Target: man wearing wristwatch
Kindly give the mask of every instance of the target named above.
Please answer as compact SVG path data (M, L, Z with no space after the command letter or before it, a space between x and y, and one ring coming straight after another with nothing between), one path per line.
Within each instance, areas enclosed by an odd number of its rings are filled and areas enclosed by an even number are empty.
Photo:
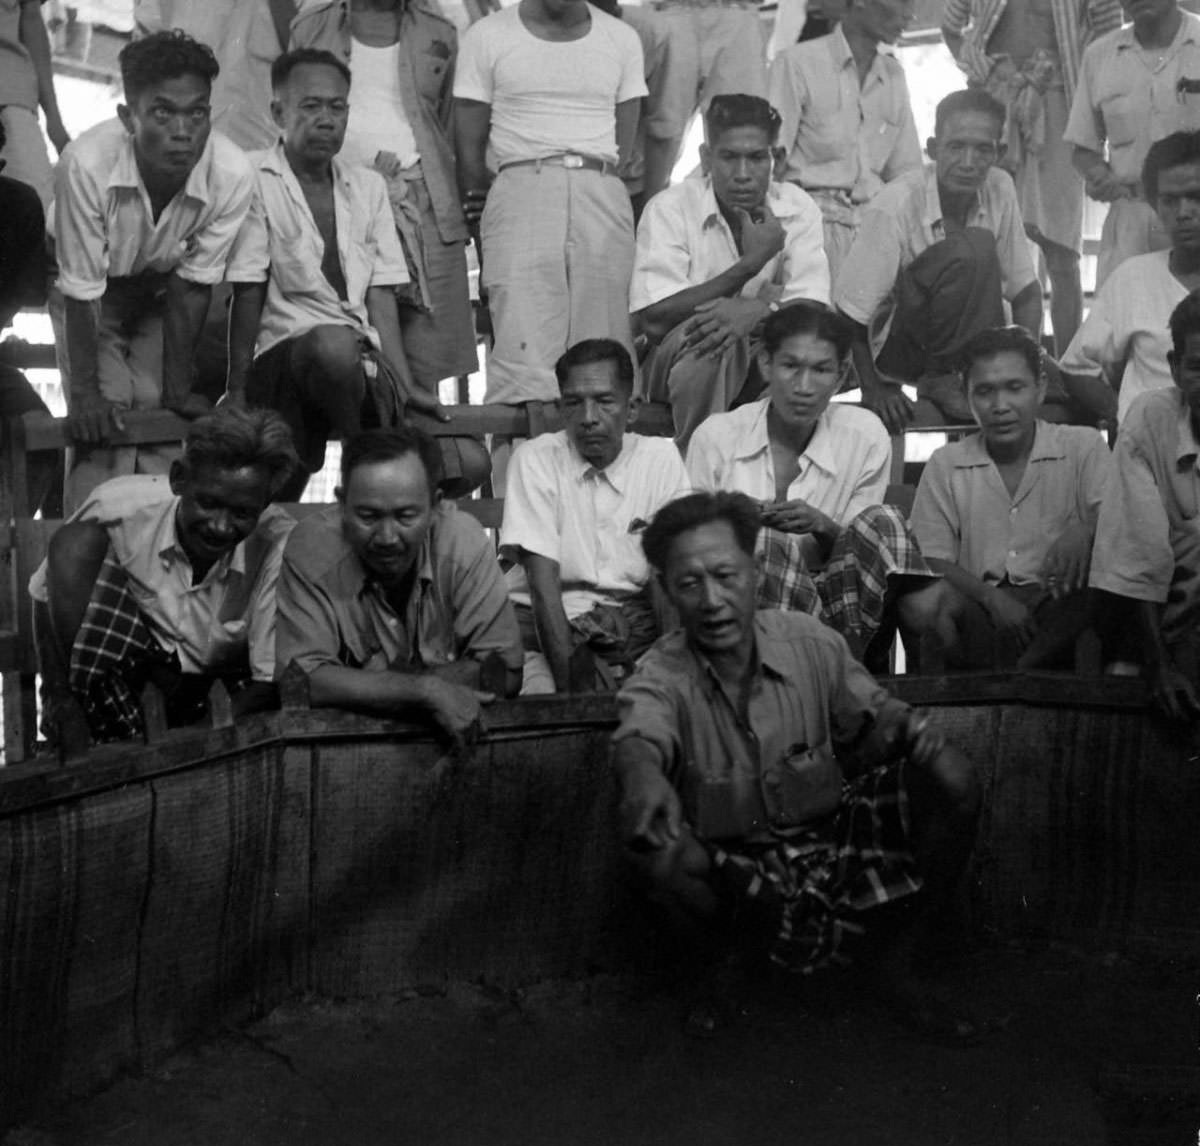
M678 445L683 449L705 417L728 410L741 392L758 349L757 331L762 321L781 304L800 298L828 304L830 287L820 208L798 187L771 181L780 115L761 97L738 94L714 97L705 116L706 141L700 150L704 178L687 180L658 194L648 203L640 223L630 303L637 324L653 348L643 367L648 398L671 403Z

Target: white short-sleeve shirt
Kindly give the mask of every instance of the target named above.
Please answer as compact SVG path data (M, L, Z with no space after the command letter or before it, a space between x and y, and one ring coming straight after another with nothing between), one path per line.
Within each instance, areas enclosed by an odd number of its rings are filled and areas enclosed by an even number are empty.
M490 146L497 166L570 151L615 163L618 159L614 111L618 104L647 95L641 40L633 28L589 5L591 28L580 40L548 41L537 37L524 26L517 5L491 14L471 26L462 37L453 90L454 97L491 104Z
M641 590L650 579L650 570L642 550L640 524L648 523L663 505L692 491L680 454L670 439L625 433L620 455L607 469L597 470L580 456L565 431L541 435L516 447L508 471L501 539L502 554L516 561L519 548L559 562L565 612L570 620L599 604L610 604ZM512 601L529 606L530 596L523 569L518 565L507 573Z

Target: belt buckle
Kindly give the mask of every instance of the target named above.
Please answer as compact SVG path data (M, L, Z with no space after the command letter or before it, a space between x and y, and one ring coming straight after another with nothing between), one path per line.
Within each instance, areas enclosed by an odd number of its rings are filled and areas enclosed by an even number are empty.
M581 169L584 165L584 156L572 153L565 153L562 158L562 164L564 168L571 169Z

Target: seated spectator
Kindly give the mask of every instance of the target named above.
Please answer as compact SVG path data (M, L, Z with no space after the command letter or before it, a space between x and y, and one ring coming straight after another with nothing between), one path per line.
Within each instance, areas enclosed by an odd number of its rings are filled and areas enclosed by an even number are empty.
M211 409L211 403L193 391L194 357L214 285L223 279L230 249L250 206L254 175L241 149L209 127L211 84L219 69L210 49L180 33L158 33L127 45L119 55L126 100L117 117L86 131L67 147L56 173L52 231L56 246L61 316L56 335L75 452L67 483L67 509L72 512L102 480L135 472L167 473L178 447L108 446L113 431L123 427L123 412L167 407L189 418Z
M1089 625L1090 607L1086 586L1098 513L1110 470L1110 453L1102 436L1092 428L1048 424L1037 416L1046 388L1040 347L1022 327L1006 327L979 333L964 351L962 382L980 432L937 449L923 471L912 512L912 526L926 559L967 600L958 617L960 636L946 651L947 666L967 669L1072 668L1075 640Z
M797 301L782 308L764 323L759 361L768 397L706 420L694 436L687 457L688 474L696 490L735 490L754 498L762 508L763 530L758 534L761 565L758 607L812 612L845 636L855 654L883 666L891 641L893 616L915 655L920 634L938 629L953 633L946 611L952 607L941 579L927 566L900 512L884 503L892 451L885 429L872 412L831 400L844 376L851 335L848 322L826 307Z
M322 467L327 437L351 437L362 428L365 410L368 423L393 425L407 401L425 409L437 409L436 399L414 388L400 334L395 287L408 282L406 262L394 225L383 178L376 172L338 159L349 115L350 69L335 55L318 49L298 49L279 57L272 66L273 111L283 137L272 149L254 154L256 186L253 205L232 254L227 274L234 287L229 329L228 402L276 408L290 425L304 469L285 493L286 500L298 500L309 475Z
M661 506L691 489L682 461L672 441L626 432L637 416L632 359L620 342L606 339L582 341L569 349L556 364L564 429L526 441L515 449L509 466L500 553L519 564L508 576L527 651L524 692L569 691L571 652L586 643L600 664L624 670L659 636L658 615L640 542L640 529ZM612 673L602 668L602 683L611 684Z
M9 327L16 313L25 306L42 306L46 302L44 223L42 207L36 190L26 183L0 175L0 332ZM28 504L31 514L41 510L46 517L61 517L63 466L59 451L39 451L29 455L27 477ZM22 371L0 359L0 441L7 443L8 422L27 413L50 413ZM8 348L23 345L19 340L6 340L0 347L0 356ZM0 153L5 148L4 122L0 116ZM0 158L0 172L5 169L5 161Z
M913 949L937 910L948 906L971 852L981 793L973 765L921 716L887 694L852 656L843 638L809 616L755 610L756 505L743 494L703 493L677 500L660 511L644 536L645 553L682 620L682 629L660 639L619 693L620 725L613 738L620 795L620 831L629 862L679 933L681 949L700 965L721 955L720 936L765 943L771 961L790 971L807 972L854 955L854 938L880 920L875 984L903 1021L921 1034L963 1044L978 1037L978 1028L917 984L913 974ZM689 1029L708 1034L719 1019L711 999L688 1014ZM873 911L920 893L915 911Z
M891 434L899 433L912 420L913 409L900 384L912 384L952 422L970 421L955 368L964 347L979 331L1004 324L1004 300L1010 302L1013 321L1040 336L1043 298L1010 175L998 168L1006 109L983 90L973 89L950 94L937 105L934 137L926 142L931 163L886 185L864 210L859 231L842 267L834 295L835 306L856 323L854 361L862 389L863 404L878 413Z
M757 332L762 320L782 303L801 298L829 302L829 267L823 250L820 209L800 188L771 181L780 117L765 100L752 95L715 96L705 115L705 142L700 149L703 178L690 178L657 194L646 206L638 229L636 262L630 290L630 307L652 349L643 366L647 396L671 404L678 443L682 450L705 417L730 409L743 388L758 348Z
M1174 386L1142 394L1132 403L1118 435L1111 481L1100 511L1089 582L1092 587L1123 598L1133 615L1130 630L1156 703L1172 717L1193 723L1200 714L1200 627L1200 463L1200 293L1191 292L1170 315L1172 348L1168 355Z
M1080 381L1102 382L1117 392L1117 414L1122 420L1135 398L1143 392L1173 386L1169 362L1170 337L1162 318L1200 285L1200 132L1179 132L1153 143L1143 165L1142 183L1147 201L1153 205L1170 240L1170 248L1133 256L1119 264L1097 292L1088 315L1059 364L1064 374L1079 376ZM1091 405L1102 416L1112 417L1113 395L1101 391Z
M881 45L896 43L913 16L912 0L851 0L838 26L829 34L795 44L776 55L769 72L770 99L782 118L780 140L786 152L782 178L805 189L819 205L823 216L824 247L834 283L857 230L861 209L888 181L922 167L922 155L903 67L894 55L879 50Z
M292 517L270 503L297 463L288 427L270 411L220 410L193 423L181 458L173 464L169 478L137 475L113 479L99 486L50 542L47 560L31 580L40 662L49 701L48 724L69 754L86 747L88 736L98 742L139 738L143 730L138 696L149 681L164 690L169 723L186 725L203 717L210 683L223 678L232 693L235 715L267 705L274 697L276 581Z
M338 504L304 520L297 527L285 552L280 582L276 672L281 676L294 662L307 676L312 706L337 706L395 715L427 712L458 744L471 738L480 725L480 705L493 697L479 689L482 663L496 653L506 669L503 693L514 696L520 687L522 658L520 633L492 545L477 521L438 495L440 454L435 443L417 430L405 428L369 430L349 440L343 448Z

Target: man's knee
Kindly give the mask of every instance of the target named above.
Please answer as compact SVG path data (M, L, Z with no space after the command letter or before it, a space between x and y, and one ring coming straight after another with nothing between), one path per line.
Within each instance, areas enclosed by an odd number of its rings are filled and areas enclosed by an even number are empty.
M361 372L361 350L358 335L352 327L329 324L314 327L295 340L292 355L293 362L303 370L316 368L332 379L344 379Z
M924 772L937 794L939 804L959 822L973 822L978 816L982 802L982 786L976 766L967 755L951 745L946 746Z

